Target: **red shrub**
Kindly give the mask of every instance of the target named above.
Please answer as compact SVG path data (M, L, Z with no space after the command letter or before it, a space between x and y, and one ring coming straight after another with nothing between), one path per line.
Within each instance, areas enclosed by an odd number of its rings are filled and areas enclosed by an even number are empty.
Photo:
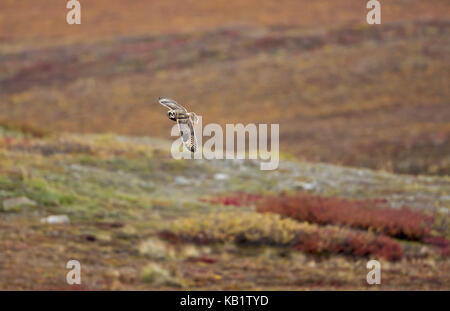
M343 225L359 229L370 230L388 235L393 237L414 240L423 240L428 234L431 228L433 218L422 213L423 212L414 211L406 207L399 209L394 209L386 206L386 200L348 200L337 198L329 198L304 194L293 196L282 195L278 197L270 197L266 200L260 203L256 209L260 212L272 212L293 218L300 221L306 221L321 224L326 224Z
M301 251L316 254L336 254L351 255L359 257L367 257L372 256L382 257L390 261L400 260L403 255L401 244L385 236L370 234L364 232L360 232L347 230L341 230L334 228L322 228L324 229L309 233L300 237L298 242L294 247Z

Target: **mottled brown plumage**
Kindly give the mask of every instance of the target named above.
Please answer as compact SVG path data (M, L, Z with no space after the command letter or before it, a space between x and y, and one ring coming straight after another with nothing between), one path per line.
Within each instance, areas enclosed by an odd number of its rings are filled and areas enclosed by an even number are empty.
M189 112L183 107L173 100L164 97L160 97L158 102L169 109L167 114L168 118L178 123L179 128L181 137L186 148L192 152L196 151L197 147L194 128L193 124L198 122L198 119L195 113Z

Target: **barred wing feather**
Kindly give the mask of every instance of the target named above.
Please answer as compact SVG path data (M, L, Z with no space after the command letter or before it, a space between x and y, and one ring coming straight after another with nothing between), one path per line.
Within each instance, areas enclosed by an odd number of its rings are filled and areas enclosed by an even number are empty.
M190 119L180 119L176 122L178 122L180 132L180 136L182 137L183 142L185 146L189 151L194 152L196 151L196 141L194 129L193 125Z

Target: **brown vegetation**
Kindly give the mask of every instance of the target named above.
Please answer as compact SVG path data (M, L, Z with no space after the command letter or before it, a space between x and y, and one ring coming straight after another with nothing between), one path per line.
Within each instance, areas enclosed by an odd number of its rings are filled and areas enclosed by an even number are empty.
M235 243L247 245L261 245L288 246L304 252L318 255L335 254L349 255L359 257L377 256L390 260L398 260L402 258L403 252L400 244L385 236L378 236L373 234L334 227L322 227L304 222L300 223L289 219L281 219L279 215L273 214L263 214L249 213L245 214L223 213L183 219L170 224L168 231L162 232L161 236L172 241L177 240L200 243Z
M387 170L402 173L449 174L450 135L448 102L449 94L449 63L445 52L449 44L449 24L444 12L448 12L448 1L383 2L383 25L371 26L365 24L365 6L355 9L353 1L289 1L285 3L249 0L193 3L156 1L149 10L144 2L98 1L83 5L84 18L81 27L54 27L60 23L65 24L62 4L51 1L32 10L23 8L15 1L3 1L0 5L0 37L2 41L0 69L0 115L9 122L55 131L92 132L117 132L122 134L149 135L169 138L168 124L156 102L159 96L173 97L203 117L204 123L280 123L280 148L302 159ZM41 11L46 18L30 18ZM51 36L52 44L43 43Z

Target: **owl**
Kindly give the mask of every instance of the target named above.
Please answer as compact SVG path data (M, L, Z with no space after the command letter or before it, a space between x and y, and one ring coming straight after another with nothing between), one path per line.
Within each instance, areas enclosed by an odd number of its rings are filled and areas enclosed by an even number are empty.
M163 97L159 97L158 102L170 110L167 113L168 118L173 121L177 122L179 127L180 135L186 148L193 153L197 150L197 145L193 123L198 123L198 119L197 115L193 112L189 112L183 107L173 100Z

